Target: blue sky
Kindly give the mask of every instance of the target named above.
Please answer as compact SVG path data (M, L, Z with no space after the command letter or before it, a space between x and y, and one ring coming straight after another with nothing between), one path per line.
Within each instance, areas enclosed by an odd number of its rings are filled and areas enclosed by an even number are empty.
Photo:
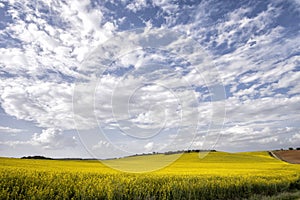
M0 3L0 156L44 155L54 157L95 157L106 158L138 153L182 149L215 149L225 151L244 151L277 149L291 147L298 147L300 143L300 12L300 4L299 0L251 1L171 1L121 0L109 1L91 0L53 1L5 0Z

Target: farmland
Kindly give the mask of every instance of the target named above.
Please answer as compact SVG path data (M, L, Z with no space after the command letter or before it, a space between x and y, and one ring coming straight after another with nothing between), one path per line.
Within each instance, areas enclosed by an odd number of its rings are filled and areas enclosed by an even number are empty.
M73 160L28 160L8 158L0 158L0 199L246 199L258 195L268 196L284 192L295 191L300 191L300 166L283 162L272 157L266 152L233 153L235 154L220 152L212 152L200 160L197 153L185 153L177 160L168 166L153 172L141 173L130 173L115 170L107 166L122 166L126 169L132 169L132 166L146 166L150 164L149 160L154 160L159 157L166 159L177 155L165 155L161 154L157 155L139 156L113 160L109 160L101 162L97 161Z
M288 150L290 151L285 150L281 150L279 151L275 151L273 152L277 158L278 158L282 160L287 162L296 164L300 164L300 150Z

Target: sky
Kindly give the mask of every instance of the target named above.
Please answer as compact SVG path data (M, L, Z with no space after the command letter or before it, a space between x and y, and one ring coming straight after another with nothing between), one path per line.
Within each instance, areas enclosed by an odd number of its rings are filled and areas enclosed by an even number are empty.
M300 0L225 1L209 0L205 1L145 0L46 0L0 0L0 156L17 157L32 155L40 155L57 158L67 157L106 158L150 152L162 152L189 149L214 149L231 152L269 150L300 146Z

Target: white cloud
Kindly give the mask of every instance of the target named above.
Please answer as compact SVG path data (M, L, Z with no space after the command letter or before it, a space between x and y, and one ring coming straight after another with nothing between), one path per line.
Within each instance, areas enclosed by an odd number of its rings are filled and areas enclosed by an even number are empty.
M18 4L18 6L10 6L7 13L15 13L14 20L3 32L22 42L22 47L18 48L0 48L1 54L1 59L0 63L5 70L19 75L26 72L32 76L41 75L45 74L45 69L50 69L72 77L81 78L84 76L73 69L79 66L79 62L83 60L89 51L105 41L111 35L114 30L114 26L111 22L107 22L103 20L102 8L88 9L89 1L58 2L50 1L47 15L31 8L40 6L25 0L21 2L9 2L12 4ZM25 14L25 20L21 15Z
M148 142L150 143L147 143L144 147L147 152L152 151L154 144L153 142Z
M1 80L1 85L0 89L1 93L0 100L1 98L1 105L7 114L17 117L18 119L22 119L36 122L38 126L43 127L52 127L68 129L73 129L74 125L72 113L72 85L66 83L60 84L48 82L36 81L30 80L22 78L15 78L13 82L12 79Z
M20 133L24 131L25 130L13 128L4 126L0 126L0 133Z
M95 145L91 148L94 150L95 150L103 148L108 148L110 145L110 143L106 141L100 140L102 141L100 141Z
M151 2L161 9L157 15L163 15L167 23L161 27L169 27L180 32L186 32L192 39L162 28L156 28L152 20L143 21L146 25L145 31L137 32L133 31L115 35L117 30L116 21L124 21L126 18L114 19L111 15L113 11L106 8L100 3L92 7L89 0L60 2L52 1L32 7L33 2L22 0L18 2L10 1L7 12L13 16L13 22L8 24L1 34L10 35L19 44L0 47L0 96L1 106L7 114L23 120L31 121L45 129L40 135L36 134L30 143L50 148L59 148L64 146L57 141L64 135L63 130L71 130L75 128L74 118L79 130L96 128L98 122L108 130L118 130L120 124L123 130L132 131L133 127L147 130L164 128L170 130L180 127L190 132L195 130L194 126L198 125L199 137L195 145L202 145L202 136L206 133L202 129L207 129L212 119L223 115L226 101L227 117L233 124L224 128L224 134L226 145L239 141L241 146L248 140L255 141L259 144L281 144L282 138L276 136L272 137L272 131L276 133L287 132L290 138L297 139L297 119L292 132L283 129L286 122L299 118L299 70L295 70L299 63L299 35L288 36L289 30L283 26L274 26L276 18L284 12L277 2L270 2L263 11L257 13L251 17L252 7L240 7L224 14L221 19L213 20L216 13L221 13L223 7L222 2L204 1L197 6L183 6L168 0ZM217 85L221 85L222 81L230 92L227 100L215 98L213 102L208 102L213 96L209 93ZM148 7L147 1L137 0L121 3L134 13ZM185 147L188 135L182 131L177 139L177 147ZM184 13L192 18L185 24L181 24L181 14L188 11L192 7L193 12ZM139 145L141 149L156 145L153 140ZM49 7L49 14L42 13L41 6ZM212 70L212 59L220 71ZM105 69L112 74L100 76ZM133 71L126 71L131 64L135 67ZM162 50L149 52L148 47ZM2 127L2 132L8 132L9 127ZM200 46L194 47L199 42L206 51L205 53ZM100 141L98 147L107 145ZM182 60L192 61L190 65ZM198 86L202 91L195 91ZM21 140L14 143L21 144Z
M14 148L18 147L23 146L31 148L37 147L42 149L43 150L54 150L65 149L69 147L73 148L77 145L77 141L75 137L68 137L64 135L62 129L49 128L47 129L42 130L42 133L34 133L31 139L27 140L1 141L0 144L2 145L6 145Z
M136 12L142 9L147 7L147 1L145 0L135 0L133 1L129 4L126 6L126 8L134 12Z
M293 144L299 145L300 143L300 133L296 133L288 140Z
M297 9L299 13L300 9L300 0L292 0L292 1L295 5L295 9Z
M45 149L60 149L68 147L73 147L76 145L76 141L75 137L71 138L68 138L63 135L62 130L58 129L50 128L49 129L45 129L41 131L43 132L40 134L35 133L32 138L30 142L31 144L40 146Z
M168 14L172 14L176 13L177 9L178 11L178 6L177 4L172 2L172 0L153 0L152 3L154 5L159 7L165 12Z

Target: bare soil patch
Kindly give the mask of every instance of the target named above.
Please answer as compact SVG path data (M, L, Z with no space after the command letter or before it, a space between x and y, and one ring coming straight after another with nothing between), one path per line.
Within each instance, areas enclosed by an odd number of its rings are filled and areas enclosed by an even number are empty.
M284 161L295 164L300 164L300 150L281 150L279 151L273 151L273 154L275 154L275 156Z

